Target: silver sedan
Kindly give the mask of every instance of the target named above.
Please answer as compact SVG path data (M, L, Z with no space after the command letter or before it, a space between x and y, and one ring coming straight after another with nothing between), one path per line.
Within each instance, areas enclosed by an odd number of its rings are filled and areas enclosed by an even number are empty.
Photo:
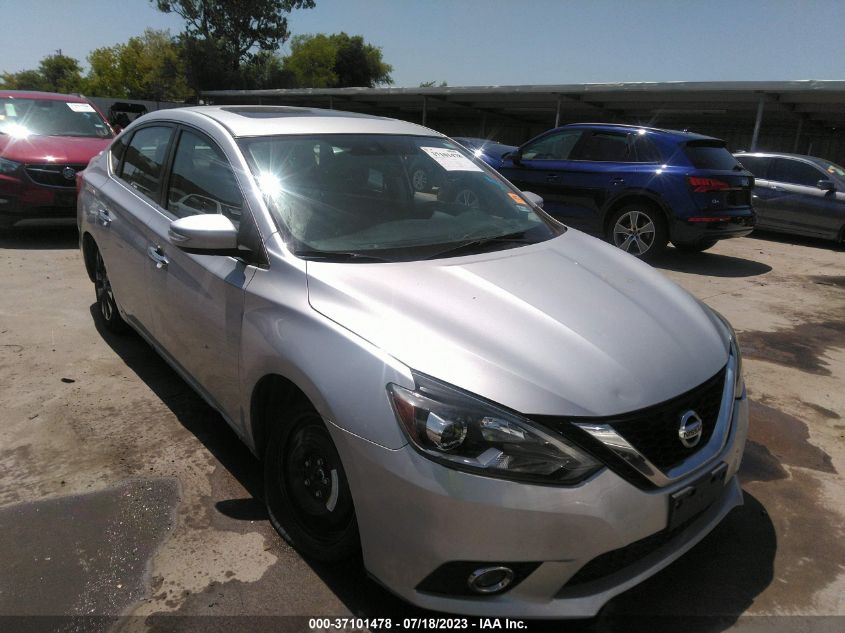
M556 222L542 211L538 197L518 190L455 142L427 128L394 120L329 111L274 107L224 106L160 111L133 122L83 173L77 209L82 251L105 327L136 330L219 412L264 464L267 505L274 528L306 557L337 562L361 550L368 573L410 603L451 613L527 617L577 617L594 615L606 601L668 565L705 536L742 498L736 476L747 432L747 404L735 336L725 320L636 258ZM413 187L412 170L426 164L440 176L430 188Z

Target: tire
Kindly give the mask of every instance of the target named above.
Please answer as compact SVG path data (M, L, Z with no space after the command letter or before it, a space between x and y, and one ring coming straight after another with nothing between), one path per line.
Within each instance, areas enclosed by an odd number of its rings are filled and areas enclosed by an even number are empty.
M427 170L421 167L417 167L411 171L411 182L413 190L417 192L428 192L431 188L431 177Z
M480 205L480 200L478 195L475 190L469 187L462 187L456 191L454 198L454 202L472 209L477 209Z
M98 249L95 250L95 258L94 284L98 310L98 317L105 327L113 333L120 334L128 331L128 326L120 315L108 276L104 262Z
M665 220L661 211L652 205L637 203L623 206L613 214L608 225L606 238L613 245L640 259L648 260L663 252L668 242L668 234ZM632 223L636 229L632 231Z
M264 458L265 500L272 525L288 543L306 557L325 562L338 562L354 556L360 549L360 541L351 493L340 458L322 419L311 406L298 405L272 428Z
M697 252L702 252L711 248L717 244L718 240L706 240L692 243L676 242L672 242L673 246L679 251L692 253Z

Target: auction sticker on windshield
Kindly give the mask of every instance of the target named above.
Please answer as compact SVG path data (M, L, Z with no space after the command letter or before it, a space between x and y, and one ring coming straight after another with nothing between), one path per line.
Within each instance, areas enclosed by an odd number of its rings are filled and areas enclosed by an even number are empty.
M84 103L66 102L66 104L72 111L77 112L95 112L94 108L88 103Z
M459 152L455 150L431 147L420 147L420 149L430 156L434 160L446 171L484 171Z

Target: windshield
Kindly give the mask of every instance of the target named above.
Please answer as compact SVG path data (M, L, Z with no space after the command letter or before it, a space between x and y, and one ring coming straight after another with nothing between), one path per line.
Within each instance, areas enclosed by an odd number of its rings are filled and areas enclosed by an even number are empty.
M566 230L532 205L514 188L461 147L445 138L389 135L359 135L355 134L245 138L239 141L278 225L294 242L294 251L300 256L350 260L356 254L359 261L401 261L495 250L544 241ZM426 173L426 187L415 187L415 175Z
M842 178L845 178L845 169L837 164L832 163L824 160L820 160L816 163L823 168L828 174Z
M108 138L113 136L111 130L97 111L88 103L78 103L52 100L17 98L0 98L0 133L22 138L32 135L45 136L62 136Z

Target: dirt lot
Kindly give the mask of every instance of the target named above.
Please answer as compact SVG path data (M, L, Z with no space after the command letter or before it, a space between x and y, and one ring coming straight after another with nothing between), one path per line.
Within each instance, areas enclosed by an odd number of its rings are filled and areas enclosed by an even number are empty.
M416 613L366 578L359 563L333 569L306 563L271 530L260 501L260 467L218 416L136 336L116 337L96 327L92 316L93 288L85 275L73 230L43 230L0 237L0 570L0 630L104 630L114 625L124 630L306 630L307 619L234 617L355 615L381 618ZM658 614L676 630L787 630L844 630L845 616L845 322L845 251L822 242L757 236L723 243L702 256L671 253L658 264L666 274L728 317L740 333L751 405L751 432L742 472L746 503L688 555L647 582L612 601L597 620L577 625L588 630L631 629L633 621L652 631ZM48 619L58 615L85 616L81 619ZM114 622L120 613L137 616Z

